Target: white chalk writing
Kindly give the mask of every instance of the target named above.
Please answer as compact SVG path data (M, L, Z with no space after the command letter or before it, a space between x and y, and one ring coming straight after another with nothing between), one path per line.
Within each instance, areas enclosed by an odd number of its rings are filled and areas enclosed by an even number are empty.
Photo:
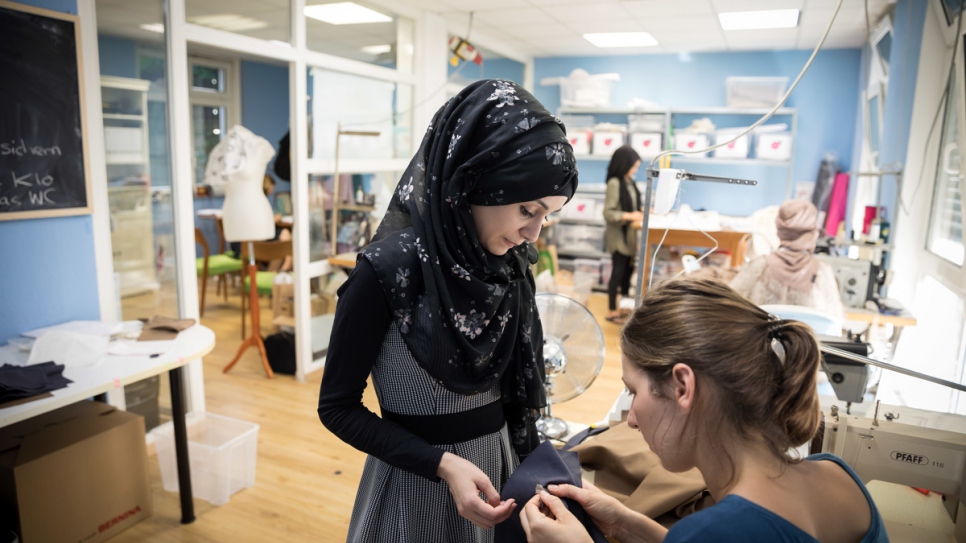
M0 143L0 156L7 156L11 155L18 156L32 155L33 156L62 156L62 151L57 145L47 147L40 145L28 145L22 138L11 140L9 143L5 142Z

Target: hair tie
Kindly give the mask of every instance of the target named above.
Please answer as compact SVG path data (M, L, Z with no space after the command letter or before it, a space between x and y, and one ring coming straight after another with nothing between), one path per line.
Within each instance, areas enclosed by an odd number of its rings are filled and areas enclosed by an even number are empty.
M780 330L785 326L785 321L776 315L769 314L768 319L769 323L768 328L768 337L771 348L775 353L782 367L784 367L785 359L785 349L782 343L783 335Z

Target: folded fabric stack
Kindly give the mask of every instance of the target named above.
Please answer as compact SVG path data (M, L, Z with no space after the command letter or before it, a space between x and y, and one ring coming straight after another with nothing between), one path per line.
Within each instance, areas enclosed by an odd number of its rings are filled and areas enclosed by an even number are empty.
M73 382L62 375L65 366L51 362L46 362L27 366L18 366L7 364L0 366L0 403L31 397L65 387Z

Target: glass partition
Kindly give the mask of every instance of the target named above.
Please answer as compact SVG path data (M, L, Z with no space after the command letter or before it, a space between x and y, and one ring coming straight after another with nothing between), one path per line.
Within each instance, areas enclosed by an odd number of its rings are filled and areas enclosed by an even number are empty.
M288 0L249 0L230 2L214 0L185 0L186 22L220 30L290 45L291 36L290 27L290 9Z
M104 125L105 150L115 282L120 300L121 318L129 320L156 315L177 317L179 313L171 192L172 182L168 133L166 60L162 20L162 0L130 0L123 5L107 0L98 0L96 5L101 76L102 113ZM126 387L127 408L144 416L148 430L170 417L170 396L167 392L167 373ZM135 10L157 24L137 24L128 14Z
M381 7L364 2L351 2L324 0L307 0L304 12L306 23L306 40L308 49L319 52L398 70L412 74L413 44L413 23L411 19L399 16Z
M380 133L376 137L341 136L339 143L339 160L363 159L368 160L409 158L412 148L412 86L310 67L308 75L309 115L309 158L335 160L337 131L367 131Z

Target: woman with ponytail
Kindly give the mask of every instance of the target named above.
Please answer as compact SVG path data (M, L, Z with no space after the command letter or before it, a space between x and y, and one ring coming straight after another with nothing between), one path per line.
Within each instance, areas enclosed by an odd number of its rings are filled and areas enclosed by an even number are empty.
M634 397L626 422L639 431L667 470L680 472L697 467L717 505L683 518L669 530L584 482L584 488L555 484L528 502L520 516L530 542L591 541L559 498L571 498L580 503L606 535L620 541L679 542L703 541L726 542L768 541L842 543L876 543L888 541L883 522L863 483L841 459L826 453L799 459L790 450L811 440L818 430L820 413L816 382L820 361L819 346L810 328L797 321L783 320L760 309L726 285L708 279L675 280L649 291L627 322L621 334L623 381Z

